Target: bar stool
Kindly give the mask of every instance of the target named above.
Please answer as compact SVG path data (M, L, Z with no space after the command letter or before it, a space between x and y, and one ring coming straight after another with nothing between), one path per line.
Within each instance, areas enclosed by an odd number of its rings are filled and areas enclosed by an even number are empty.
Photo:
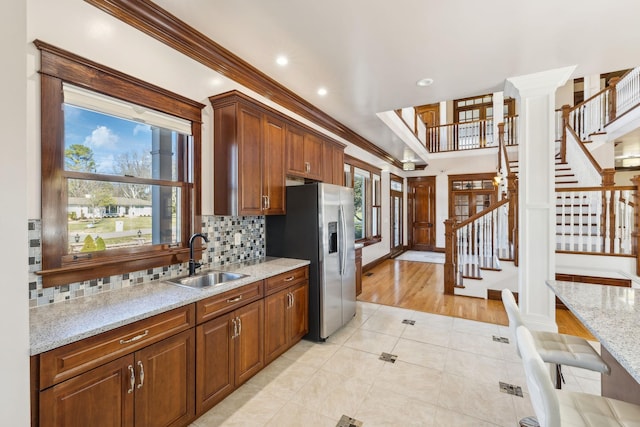
M543 360L537 350L537 345L534 335L524 326L518 326L516 333L517 346L523 361L530 398L540 427L581 426L637 426L640 422L640 406L618 400L584 393L555 390Z
M562 375L561 366L564 365L586 369L606 374L610 374L610 368L590 344L585 339L575 336L543 331L531 331L537 351L544 362L556 364L556 388L561 389ZM518 341L516 334L517 327L525 325L514 297L511 291L507 289L502 289L502 300L509 319L509 326L513 337Z

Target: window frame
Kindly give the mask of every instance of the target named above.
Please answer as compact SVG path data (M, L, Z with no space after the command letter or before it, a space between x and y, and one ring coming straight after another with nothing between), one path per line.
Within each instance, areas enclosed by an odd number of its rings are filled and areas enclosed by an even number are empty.
M41 52L40 82L41 86L41 167L42 269L39 273L42 277L43 286L48 287L185 262L189 258L188 237L201 229L201 111L204 105L40 41L36 39L34 43ZM163 244L96 252L92 252L90 257L68 257L67 178L74 175L64 171L64 145L63 82L190 121L193 153L183 153L180 159L182 165L193 164L191 183L186 176L181 187L181 216L179 244ZM96 174L96 178L102 180L104 176Z
M345 154L345 159L344 163L345 169L345 186L354 188L355 169L359 169L368 173L368 176L365 180L365 201L363 208L365 218L364 231L364 237L355 241L361 243L367 246L381 241L381 216L382 212L381 205L381 194L382 178L381 169L375 167L358 159ZM380 184L379 192L377 200L377 204L374 204L375 199L374 190L374 176L378 177ZM372 222L374 217L376 217L376 227L378 234L372 235L373 226ZM373 215L373 210L377 210L377 216Z

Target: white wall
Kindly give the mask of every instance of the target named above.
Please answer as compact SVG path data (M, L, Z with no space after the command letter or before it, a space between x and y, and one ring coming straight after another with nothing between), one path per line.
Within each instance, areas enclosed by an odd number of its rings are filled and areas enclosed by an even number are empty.
M0 248L3 276L3 297L0 303L0 320L3 344L0 353L0 365L2 369L2 385L0 393L0 417L2 426L29 426L29 331L27 287L27 200L26 177L27 166L26 123L26 62L25 55L26 15L26 2L19 0L3 1L3 11L0 18L0 50L3 54L3 66L0 88L3 98L0 104L0 114L5 142L0 160L0 179L4 201L10 201L10 207L2 212L1 231L4 243Z

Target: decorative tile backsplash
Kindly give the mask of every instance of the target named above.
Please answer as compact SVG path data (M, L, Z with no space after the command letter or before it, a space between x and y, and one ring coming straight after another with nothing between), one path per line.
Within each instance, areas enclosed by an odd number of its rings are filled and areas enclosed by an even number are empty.
M35 273L41 270L41 220L32 218L28 223L29 250L28 257L29 279L29 295L30 307L48 304L136 285L156 280L164 280L187 274L187 267L186 263L133 272L43 289L41 278ZM202 231L210 239L201 261L204 267L215 267L264 257L266 252L265 245L265 216L244 216L240 217L220 216L203 216Z

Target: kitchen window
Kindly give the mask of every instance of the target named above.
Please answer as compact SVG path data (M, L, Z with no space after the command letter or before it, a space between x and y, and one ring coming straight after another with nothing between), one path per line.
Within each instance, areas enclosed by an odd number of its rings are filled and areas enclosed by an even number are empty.
M41 74L42 90L42 274L45 287L188 261L188 236L200 230L200 114L202 105L107 68L38 42L43 57Z
M355 211L354 215L355 235L355 240L366 244L373 243L380 241L381 207L381 181L380 170L349 156L345 156L345 185L354 188L354 203Z

